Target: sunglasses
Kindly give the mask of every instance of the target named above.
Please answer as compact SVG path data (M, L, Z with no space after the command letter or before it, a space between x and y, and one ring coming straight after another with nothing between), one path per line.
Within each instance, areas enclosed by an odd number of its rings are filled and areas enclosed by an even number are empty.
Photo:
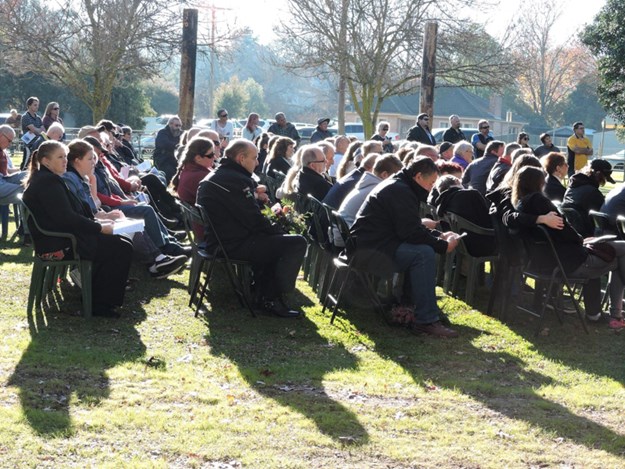
M219 146L221 145L220 141L216 141L214 140L212 141L215 146Z
M213 158L215 157L215 153L213 152L205 154L202 156L208 158Z
M480 129L488 129L491 127L487 126L484 126L480 127Z
M219 116L221 118L228 117L228 114L223 114Z
M388 127L384 127L380 130L384 131L388 131L390 129Z

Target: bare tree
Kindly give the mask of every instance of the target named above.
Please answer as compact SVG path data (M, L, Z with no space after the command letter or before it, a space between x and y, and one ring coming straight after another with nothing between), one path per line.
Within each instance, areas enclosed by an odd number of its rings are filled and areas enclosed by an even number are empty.
M306 70L312 73L320 73L328 70L345 80L353 106L363 121L366 135L371 134L381 106L386 97L414 92L419 86L421 56L424 24L430 20L436 20L441 25L436 66L438 78L451 85L476 84L498 89L511 81L517 71L515 58L501 44L494 42L496 47L483 50L475 49L478 44L483 44L484 31L457 14L479 3L473 0L449 0L442 2L435 0L289 0L290 17L276 29L280 39L277 46L282 66L291 70Z
M558 117L558 107L576 87L581 79L593 73L596 67L595 62L590 53L577 39L568 41L566 45L555 46L553 42L552 31L562 12L562 3L558 0L533 0L524 7L519 23L519 59L523 61L523 67L517 80L522 97L532 107L533 111L540 115L548 122L555 124ZM541 12L538 16L537 11Z
M162 63L166 62L177 49L180 38L180 16L175 3L165 0L60 0L44 2L37 0L5 0L0 6L0 30L5 31L0 41L10 41L9 56L4 58L18 71L32 71L47 74L66 86L91 109L94 121L102 119L111 103L111 93L114 86L122 86L126 82L154 74Z

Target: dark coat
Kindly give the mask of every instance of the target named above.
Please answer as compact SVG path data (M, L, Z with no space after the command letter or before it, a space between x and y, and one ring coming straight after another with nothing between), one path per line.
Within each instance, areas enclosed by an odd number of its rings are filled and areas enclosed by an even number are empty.
M511 167L511 163L507 162L507 161L500 158L495 164L492 168L489 174L486 184L486 191L489 192L497 188L501 183Z
M409 141L416 141L428 145L436 145L436 141L434 137L431 133L426 132L422 127L417 124L409 129L406 139Z
M543 191L547 198L553 201L554 200L562 202L566 191L565 187L556 176L548 175L546 179L546 183Z
M312 134L310 139L310 143L316 143L316 142L324 140L333 136L333 133L329 130L323 131L317 126L315 131Z
M366 171L362 166L353 170L334 184L322 201L323 202L338 210L344 200L347 196L356 186Z
M454 128L450 127L445 132L443 136L443 141L446 141L454 144L460 142L458 141L466 140L466 138L464 134L460 129L456 131Z
M166 171L168 182L176 171L178 162L175 153L176 148L181 138L173 135L169 126L165 126L164 128L158 131L155 141L155 147L153 155L154 164L157 168Z
M360 209L351 230L355 240L356 252L347 252L351 256L358 254L357 261L360 266L385 274L393 273L395 252L402 243L421 244L429 245L438 253L446 252L448 243L439 237L440 232L426 228L422 223L419 211L420 202L426 202L428 193L411 178L405 169L379 184L369 195Z
M486 184L491 170L498 160L498 156L490 153L475 160L468 165L463 174L462 183L466 188L473 188L482 194L486 194Z
M565 220L564 227L561 231L547 227L565 271L569 273L574 271L585 261L588 254L586 249L583 245L583 237ZM521 212L539 216L557 210L553 203L540 192L536 192L527 196L520 200L517 208ZM536 246L530 254L534 263L546 270L555 268L555 263L551 262L552 257L548 251L548 247L543 245L544 249ZM525 231L524 236L532 236L532 231Z
M245 168L234 161L224 158L219 167L200 182L197 195L197 201L207 212L223 244L226 251L234 250L257 236L265 234L282 234L283 232L280 228L274 225L261 213L254 196L255 183ZM217 245L212 233L206 232L207 247L213 248Z
M279 171L286 175L291 167L288 161L283 157L278 157L271 160L272 161L265 160L266 165L264 171L265 174L271 177L276 177L275 171Z
M71 233L77 237L77 246L80 256L90 260L95 258L98 242L98 237L101 231L100 225L94 221L90 207L70 192L63 179L42 166L40 170L35 173L23 195L23 200L32 212L41 228L46 230ZM33 225L28 224L35 244L37 254L53 252L71 247L70 241L65 238L49 237L42 234Z
M452 187L439 194L433 203L437 208L437 214L441 217L448 213L453 213L460 216L476 225L490 229L492 228L492 222L489 213L489 208L486 199L478 192L472 189L462 189L458 187ZM472 256L479 257L491 255L496 251L496 241L493 236L479 235L470 233L463 239L467 249Z
M330 190L332 186L323 176L312 169L308 167L303 167L298 173L295 179L294 184L295 191L300 194L306 196L310 194L320 201L322 201Z
M589 216L589 211L594 210L599 211L604 203L605 199L599 188L599 183L592 177L578 171L571 177L568 188L565 193L562 205L562 209L574 209L579 216L578 221L574 222L569 220L578 232L584 236L592 236L594 233L594 225Z

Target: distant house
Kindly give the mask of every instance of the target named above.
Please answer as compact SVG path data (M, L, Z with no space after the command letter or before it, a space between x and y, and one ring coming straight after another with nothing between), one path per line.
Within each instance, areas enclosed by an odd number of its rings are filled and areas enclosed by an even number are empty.
M461 118L462 128L476 128L479 120L486 119L490 122L492 132L495 137L508 141L515 138L527 122L519 116L513 116L511 112L504 112L502 108L502 97L493 95L490 99L483 98L462 88L454 87L443 87L435 89L434 114L431 129L449 127L448 119L450 115L456 114ZM409 128L415 125L419 109L420 93L408 95L394 96L385 99L380 111L378 120L387 120L391 126L391 131L398 132L403 138L407 133ZM350 108L346 113L345 121L359 121L359 116Z

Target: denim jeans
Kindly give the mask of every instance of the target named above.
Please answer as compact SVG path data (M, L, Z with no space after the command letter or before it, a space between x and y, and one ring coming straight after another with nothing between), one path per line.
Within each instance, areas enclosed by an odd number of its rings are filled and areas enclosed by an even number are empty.
M423 324L429 324L440 320L439 309L436 302L436 295L435 291L436 283L436 270L435 253L431 246L420 244L402 243L395 253L394 261L396 269L401 272L405 272L407 281L409 282L412 302L415 306L414 312L416 323Z
M128 218L139 218L144 219L145 225L145 232L155 245L159 248L161 248L170 242L169 235L166 228L161 222L153 208L148 205L137 205L135 206L125 205L112 208L121 210Z

